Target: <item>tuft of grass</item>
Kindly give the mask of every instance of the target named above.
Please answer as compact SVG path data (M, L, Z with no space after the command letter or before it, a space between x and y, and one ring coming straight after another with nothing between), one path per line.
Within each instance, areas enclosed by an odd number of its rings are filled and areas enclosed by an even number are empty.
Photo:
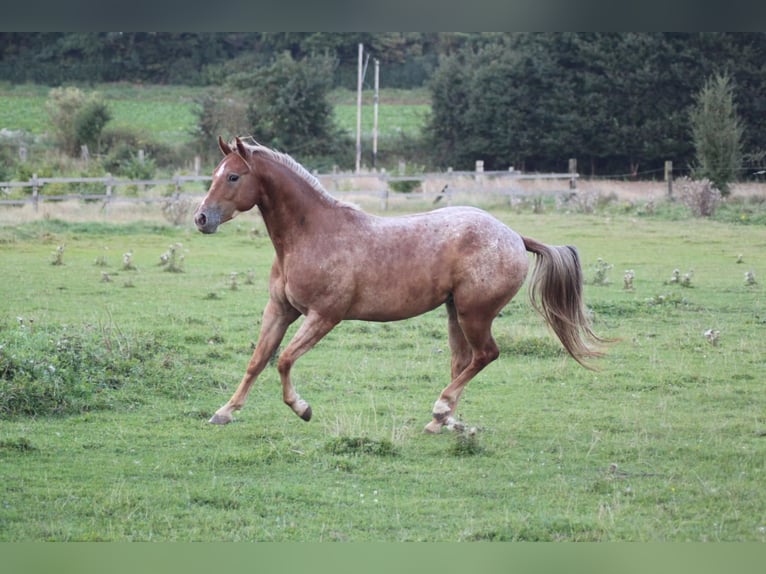
M65 415L112 408L113 398L110 393L127 385L140 384L148 369L155 367L161 345L150 335L128 335L115 328L89 325L73 327L55 325L42 328L37 324L34 329L22 323L19 327L5 327L0 330L0 413L6 417Z
M0 440L0 451L7 450L5 451L29 452L38 450L27 437L20 437L13 439L8 439Z
M390 440L384 439L379 440L366 437L357 437L339 436L328 441L325 448L329 453L337 455L358 455L362 454L387 457L399 455L399 451Z
M475 428L471 428L455 432L455 439L448 449L450 455L460 457L473 456L484 453L484 449L479 441L478 434Z

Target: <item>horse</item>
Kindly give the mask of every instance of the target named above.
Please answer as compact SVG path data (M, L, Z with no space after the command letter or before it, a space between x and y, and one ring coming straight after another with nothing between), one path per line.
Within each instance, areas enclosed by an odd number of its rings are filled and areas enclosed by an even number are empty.
M591 369L586 359L604 354L597 348L603 340L593 332L583 301L582 271L577 249L572 246L550 246L517 233L485 211L474 207L449 206L423 213L391 217L376 216L331 196L313 175L289 155L238 136L229 144L219 136L218 144L224 156L215 169L208 192L193 215L197 230L209 235L238 214L258 207L275 252L269 280L269 298L265 307L258 341L240 384L231 397L208 421L213 424L227 424L244 405L251 386L276 352L289 326L303 315L304 320L276 362L284 401L304 422L312 418L312 408L297 392L290 377L294 363L344 319L383 322L408 319L446 304L452 378L434 403L425 432L438 433L444 428L462 428L455 411L466 384L500 355L490 329L495 318L516 294L527 277L530 252L537 257L528 288L529 299L575 361Z

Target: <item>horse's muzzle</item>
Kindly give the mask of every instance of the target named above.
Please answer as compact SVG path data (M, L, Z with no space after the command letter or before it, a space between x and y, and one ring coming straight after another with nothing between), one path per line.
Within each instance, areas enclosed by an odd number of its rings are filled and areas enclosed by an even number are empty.
M217 210L208 208L199 210L195 213L194 220L195 224L200 232L207 234L215 233L221 221L221 213Z

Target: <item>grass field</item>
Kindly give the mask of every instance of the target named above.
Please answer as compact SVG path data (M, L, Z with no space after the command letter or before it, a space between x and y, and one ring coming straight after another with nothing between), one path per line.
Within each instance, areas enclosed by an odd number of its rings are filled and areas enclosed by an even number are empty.
M766 401L763 390L766 355L766 231L763 226L622 214L569 214L494 207L493 213L519 231L550 244L576 243L586 269L586 296L598 333L619 338L593 373L567 359L520 293L494 325L502 356L467 387L458 415L480 429L474 440L450 433L434 436L421 433L434 400L447 381L449 362L444 309L399 324L343 323L297 364L293 374L300 393L313 405L314 419L306 424L282 404L276 368L266 369L234 423L223 428L206 424L207 417L228 398L241 377L256 337L273 252L258 216L245 214L213 236L151 222L83 223L48 220L0 227L0 299L0 541L55 540L472 541L491 540L638 541L766 541ZM180 243L184 272L170 273L158 264L161 255ZM692 274L688 286L670 280L675 269ZM623 288L623 273L634 270L633 289ZM123 269L123 254L129 252L135 269ZM61 265L52 265L58 246L64 247ZM743 272L753 271L757 282L746 286Z
M110 129L131 129L150 134L159 143L171 145L190 141L197 120L194 114L195 98L203 94L205 89L181 86L166 86L119 84L104 84L80 89L97 91L103 95L112 113L112 119L106 126ZM44 86L0 84L0 129L23 130L35 135L41 135L50 129L45 105L50 88ZM409 136L417 135L422 127L430 107L427 94L421 91L382 90L379 107L379 137L395 137L402 133ZM341 129L350 134L356 134L356 93L348 90L336 90L327 97L334 107L335 121ZM371 91L364 91L362 126L363 134L371 138L373 126L373 108Z

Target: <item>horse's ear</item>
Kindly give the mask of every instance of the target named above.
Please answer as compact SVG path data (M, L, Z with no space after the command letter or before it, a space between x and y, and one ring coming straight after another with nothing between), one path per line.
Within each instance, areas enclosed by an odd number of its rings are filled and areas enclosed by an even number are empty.
M237 149L238 153L242 159L246 159L250 157L251 153L239 137L235 137L235 142Z
M220 149L224 155L227 155L231 153L232 149L229 144L224 141L220 135L219 134L218 140L218 144Z

